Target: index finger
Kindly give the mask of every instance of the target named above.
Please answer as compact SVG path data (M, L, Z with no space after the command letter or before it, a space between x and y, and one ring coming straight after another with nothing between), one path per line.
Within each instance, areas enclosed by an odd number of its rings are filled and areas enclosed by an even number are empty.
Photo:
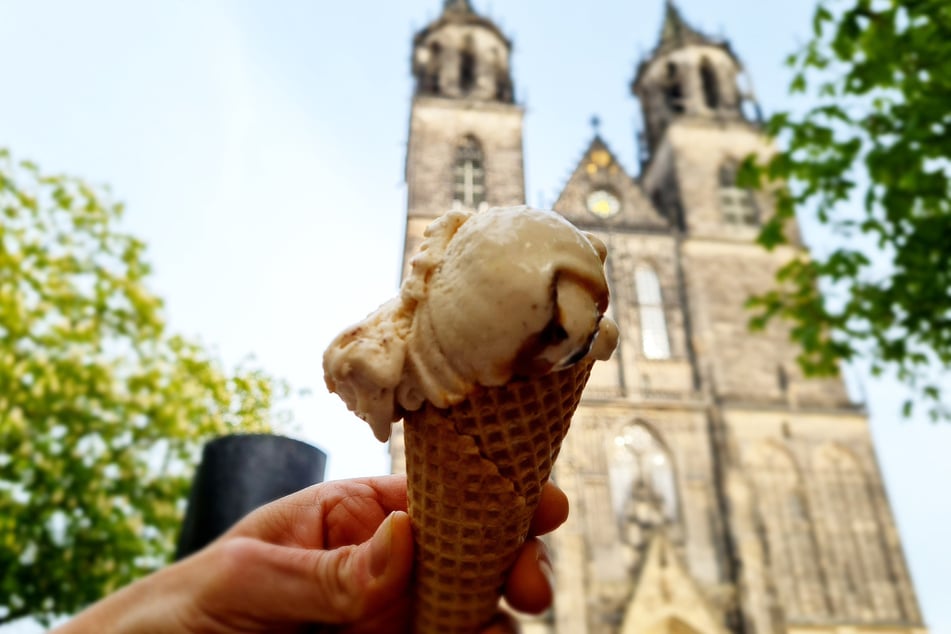
M383 519L393 511L406 511L406 476L392 475L348 480L332 481L316 484L284 497L259 508L240 521L228 534L252 537L273 543L310 548L324 548L357 543L369 538ZM347 529L345 536L324 530L335 527Z

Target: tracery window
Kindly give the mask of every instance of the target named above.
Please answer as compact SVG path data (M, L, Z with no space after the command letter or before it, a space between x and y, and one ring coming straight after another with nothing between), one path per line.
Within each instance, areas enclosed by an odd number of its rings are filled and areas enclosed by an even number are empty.
M801 475L791 455L784 449L770 443L758 447L751 457L751 473L755 488L759 516L765 530L767 552L772 575L788 617L794 619L819 617L826 613L822 579L810 510Z
M728 224L742 226L754 226L758 224L759 216L753 192L748 189L738 187L736 183L738 166L734 160L728 160L721 165L719 172L719 202L724 221Z
M675 521L678 514L678 501L672 461L668 452L651 430L641 423L631 423L614 440L609 467L609 475L613 508L622 526L634 522L644 525L655 525Z
M635 270L635 279L636 295L639 309L642 345L642 351L647 359L668 359L671 355L668 334L660 286L657 275L652 268L646 265L639 265Z
M457 148L455 158L453 172L453 200L461 205L472 208L478 207L486 198L484 155L480 144L475 137L467 136Z
M832 596L837 612L854 617L885 620L901 618L886 556L886 550L867 479L854 455L843 448L829 445L817 452L816 464L819 480L818 519L823 548L830 566L829 577L833 586Z

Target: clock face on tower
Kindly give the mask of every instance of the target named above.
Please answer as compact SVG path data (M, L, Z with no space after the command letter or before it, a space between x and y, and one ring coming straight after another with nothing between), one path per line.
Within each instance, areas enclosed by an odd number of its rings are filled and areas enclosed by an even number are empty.
M607 218L616 214L620 209L620 203L617 197L609 191L603 189L599 189L591 192L588 196L586 202L587 209L593 214L602 218Z

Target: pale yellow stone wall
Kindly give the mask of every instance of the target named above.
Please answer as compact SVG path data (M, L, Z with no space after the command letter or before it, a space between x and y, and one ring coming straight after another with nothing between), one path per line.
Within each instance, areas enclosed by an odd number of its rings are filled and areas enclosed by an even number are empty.
M804 380L796 360L799 350L789 339L788 326L775 319L763 332L751 332L747 325L753 314L744 305L749 296L769 290L774 283L775 270L796 253L787 248L767 252L757 245L747 242L735 242L716 239L690 238L685 242L683 263L699 366L720 398L730 401L772 403L795 408L822 407L849 407L850 401L840 378ZM780 379L780 373L785 374L785 382Z
M488 206L504 206L525 204L522 144L522 128L523 110L518 106L510 104L420 96L415 98L411 110L406 172L409 217L435 218L452 208L453 164L457 148L469 134L479 141L485 156L485 182Z

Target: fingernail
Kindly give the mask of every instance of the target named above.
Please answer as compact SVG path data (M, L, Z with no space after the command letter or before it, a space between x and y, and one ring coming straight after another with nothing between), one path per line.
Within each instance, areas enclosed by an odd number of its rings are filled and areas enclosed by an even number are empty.
M393 533L392 526L392 521L393 515L391 513L378 528L371 540L370 547L370 572L373 577L380 577L385 573L390 559Z

